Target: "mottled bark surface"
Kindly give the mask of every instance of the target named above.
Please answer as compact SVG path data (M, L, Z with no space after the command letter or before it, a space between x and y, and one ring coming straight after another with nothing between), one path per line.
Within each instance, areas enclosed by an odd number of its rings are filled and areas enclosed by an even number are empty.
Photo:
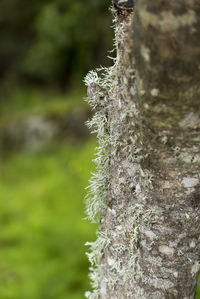
M114 76L112 88L109 92L109 101L107 109L107 129L109 136L109 156L107 202L100 224L101 230L107 239L98 265L99 281L97 286L99 290L93 298L127 298L144 299L179 298L190 299L195 298L195 292L200 263L200 121L200 0L164 1L138 0L134 11L118 11L116 18L117 59L113 71Z

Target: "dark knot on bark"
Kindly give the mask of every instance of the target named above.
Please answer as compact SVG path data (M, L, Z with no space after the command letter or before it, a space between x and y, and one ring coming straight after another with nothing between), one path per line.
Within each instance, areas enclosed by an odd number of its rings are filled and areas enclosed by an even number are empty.
M128 1L122 0L113 0L114 5L118 8L120 9L129 10L133 10L135 2L134 0L126 0Z

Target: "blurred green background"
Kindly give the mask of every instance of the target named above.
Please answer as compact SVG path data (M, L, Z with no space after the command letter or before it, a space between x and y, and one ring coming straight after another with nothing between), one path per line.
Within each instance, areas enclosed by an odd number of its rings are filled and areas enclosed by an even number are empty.
M111 28L111 15L108 10L111 1L93 0L42 0L1 0L0 7L0 172L0 299L75 299L84 298L84 292L90 288L88 276L89 264L85 255L85 242L94 240L96 227L84 219L84 196L90 173L95 167L92 162L96 141L90 136L84 123L91 115L91 111L83 99L87 94L82 80L88 71L102 65L108 67L111 63L107 56L112 48L113 32Z
M88 276L89 263L85 254L85 242L94 240L96 227L84 219L84 196L90 173L95 167L92 162L96 141L90 136L84 123L91 115L91 111L83 99L87 94L82 80L88 71L102 65L110 65L111 61L107 58L108 50L112 49L113 33L111 27L111 16L108 10L111 1L93 0L79 0L75 1L63 0L1 0L0 7L0 172L0 299L51 299L84 298L84 292L90 288Z

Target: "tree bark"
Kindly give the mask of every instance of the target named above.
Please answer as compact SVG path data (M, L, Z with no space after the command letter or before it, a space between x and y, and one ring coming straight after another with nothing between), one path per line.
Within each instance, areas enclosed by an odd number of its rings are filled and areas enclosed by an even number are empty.
M200 162L200 45L200 0L164 1L138 0L134 10L115 9L115 26L117 54L115 63L111 70L112 78L110 87L101 101L103 108L99 107L98 113L105 116L103 133L107 142L104 149L107 153L98 165L101 173L104 165L107 173L103 173L106 178L100 187L103 191L104 197L101 203L100 233L97 241L91 245L93 251L88 255L93 264L92 273L94 292L86 294L90 298L127 298L144 299L179 298L190 299L195 298L196 285L200 266L200 176L199 172Z

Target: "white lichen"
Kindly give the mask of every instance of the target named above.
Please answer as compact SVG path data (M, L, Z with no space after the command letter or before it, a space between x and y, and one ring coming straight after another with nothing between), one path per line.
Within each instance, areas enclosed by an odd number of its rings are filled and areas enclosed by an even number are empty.
M106 106L109 105L109 90L111 86L113 78L113 67L109 68L102 68L89 72L85 79L85 84L88 86L93 83L97 84L101 94L97 93L95 97L89 98L86 99L93 109L98 109L97 110L91 120L87 122L87 124L92 133L96 134L99 145L96 149L96 158L93 160L96 164L96 172L91 174L92 176L89 182L88 191L86 198L86 208L87 218L96 223L100 222L104 213L106 207L107 191L109 187L108 172L109 155L108 150L110 139L108 135L107 128ZM87 255L91 265L89 274L93 291L85 293L86 298L93 299L99 298L99 292L104 293L106 292L105 284L102 279L101 276L100 262L105 248L110 244L110 240L106 234L98 231L97 236L97 241L85 244L90 246L90 251ZM104 98L102 98L102 94L105 94ZM103 104L99 102L103 100Z
M150 240L153 240L157 238L156 234L152 231L150 230L145 230L144 233Z
M196 275L196 273L198 273L200 269L200 265L199 261L195 261L194 265L192 267L191 272L192 276Z
M168 256L173 256L174 254L174 248L172 248L166 245L162 245L158 248L160 252L160 253L164 254Z
M89 277L90 277L93 290L93 292L86 292L85 294L86 298L92 299L96 299L99 298L99 290L102 279L101 280L101 275L100 262L103 255L104 249L109 246L110 242L110 240L108 236L104 233L100 232L97 233L98 237L95 242L88 242L87 241L86 246L90 246L90 252L86 254L91 264Z
M145 47L146 46L142 45L141 50L141 54L145 61L145 62L149 62L150 60L150 49Z
M154 87L151 91L151 95L154 97L157 97L159 93L159 89L155 88Z
M195 186L199 184L199 179L192 177L186 177L184 178L183 179L181 183L184 185L185 188L190 188Z
M191 249L192 248L195 248L196 246L196 244L194 240L192 240L189 245Z
M109 154L108 156L109 137L107 131L107 118L105 113L105 109L102 108L95 113L91 120L87 122L87 126L92 131L90 132L96 134L98 141L99 145L96 149L96 158L93 160L96 164L96 173L92 173L92 176L89 182L90 184L87 189L88 189L88 193L86 199L86 204L87 208L86 211L88 218L93 222L99 222L104 212L108 186L109 188L108 175L108 168ZM106 68L102 68L95 71L90 71L85 78L85 84L88 86L93 83L95 83L105 92L110 88L112 80L112 68L104 69ZM87 99L92 108L96 108L98 105L99 97L95 97L91 99ZM98 74L99 71L101 74L101 78ZM107 103L105 101L104 105Z

